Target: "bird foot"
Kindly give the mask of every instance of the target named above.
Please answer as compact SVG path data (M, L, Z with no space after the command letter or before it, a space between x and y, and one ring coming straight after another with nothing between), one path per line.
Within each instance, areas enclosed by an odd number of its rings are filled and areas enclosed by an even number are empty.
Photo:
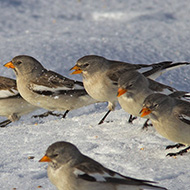
M177 149L181 147L184 147L185 145L178 143L174 145L169 145L165 148L166 150L169 149L177 148Z
M149 119L147 119L145 123L143 125L142 130L148 130L148 126L149 127L152 126L150 127L154 126L150 123L148 123Z
M39 115L35 115L31 117L34 118L42 118L46 117L50 115L58 117L62 116L60 117L65 118L69 111L70 110L66 110L64 114L58 114L54 113L51 111L49 111Z
M190 146L178 152L174 153L169 153L165 156L171 156L169 157L176 156L181 155L181 156L186 153L187 153L190 148Z
M133 114L132 116L131 114L128 120L129 121L127 122L132 124L135 119L136 119L138 118L134 116L133 118Z
M57 114L50 111L46 112L42 114L38 115L33 115L32 118L42 118L46 117L50 115L58 117L61 116L63 116L63 114Z
M5 127L13 121L9 120L6 120L2 122L1 121L0 126L1 128Z

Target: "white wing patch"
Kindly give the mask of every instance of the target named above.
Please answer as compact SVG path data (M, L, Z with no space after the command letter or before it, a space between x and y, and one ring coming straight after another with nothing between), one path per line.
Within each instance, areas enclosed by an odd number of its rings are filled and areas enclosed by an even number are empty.
M163 70L158 70L160 71L157 71L154 73L148 76L148 78L153 79L151 80L155 80L156 79L164 73Z
M96 181L97 181L101 182L106 181L104 177L105 176L99 173L88 173L88 174L78 169L76 169L75 168L74 173L76 176L81 175L85 175L85 174L90 176L96 179Z
M165 88L161 91L159 92L162 93L166 95L170 95L171 93L175 92L174 88L173 91L167 88Z
M158 70L156 71L150 75L148 76L147 77L153 80L155 80L156 79L164 73L167 71L162 70ZM154 68L152 67L153 68L148 67L146 68L142 68L139 70L138 71L143 74L145 72L150 71Z
M164 72L169 71L183 66L184 66L188 65L184 63L185 64L181 63L182 64L178 63L180 64L174 66L173 67L171 63L171 67L165 69L163 73L166 73ZM174 62L173 64L175 64Z
M76 176L80 175L84 175L86 173L84 172L83 171L78 169L74 169L74 172L73 172Z
M185 94L185 95L190 96L190 92L186 93Z
M188 101L189 103L190 99L190 93L186 93L181 99L180 97L181 100Z
M17 95L18 94L20 93L16 90L14 89L7 90L9 89L5 90L0 90L0 98L5 98Z
M83 89L85 88L79 85L75 84L73 88L70 88L65 86L59 87L61 86L54 88L53 88L41 85L33 84L31 86L32 90L37 91L48 91L55 92L60 90L64 90L68 91L69 90L79 89Z
M189 123L190 121L190 117L186 115L182 114L180 114L179 117L182 121L183 119L188 121Z
M32 90L37 91L50 91L54 92L60 90L70 90L72 89L64 86L64 87L51 88L46 86L33 84L32 86Z
M77 84L74 84L74 87L71 89L84 89L84 87Z
M150 64L150 67L145 67L138 69L138 72L142 73L152 70L152 66Z
M147 77L153 80L157 78L166 72L171 70L174 69L181 67L187 64L181 64L173 66L172 65L171 63L171 67L170 67L163 69L157 71L149 76Z
M122 179L126 179L121 176L117 174L116 174L112 176L109 174L105 172L103 174L97 173L93 173L89 176L95 177L93 178L96 178L97 181L102 182L106 181L106 178L113 178Z
M96 179L97 182L105 182L106 180L106 178L113 178L126 179L118 174L114 174L116 175L112 176L109 174L105 172L103 174L99 173L90 173L86 174L86 173L78 169L76 169L75 168L74 173L76 176L81 175L85 175L85 174L90 176Z

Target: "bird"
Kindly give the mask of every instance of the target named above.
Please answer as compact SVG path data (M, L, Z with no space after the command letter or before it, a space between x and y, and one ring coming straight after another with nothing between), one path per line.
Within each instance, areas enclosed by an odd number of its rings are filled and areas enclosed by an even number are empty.
M11 122L18 121L22 115L24 115L34 111L38 109L38 107L32 105L23 99L19 93L17 89L16 80L9 78L1 76L0 77L0 116L7 117L7 120L0 122L0 127L4 127L11 123Z
M69 111L75 109L92 104L99 102L90 96L89 96L84 87L82 82L73 80L65 77L53 71L45 69L40 62L34 58L30 56L26 55L19 55L11 59L13 60L3 65L8 68L11 68L15 71L18 91L24 99L33 105L48 110L48 112L40 115L40 117L46 116L50 114L54 111L65 111L62 118L65 118Z
M155 81L146 77L141 73L135 70L131 71L127 71L122 74L119 78L118 83L118 96L117 94L119 104L125 111L134 116L138 117L142 114L139 113L142 108L143 104L144 101L147 96L154 93L162 93L168 95L172 95L181 98L188 92L179 91L176 89L172 87ZM148 119L145 123L143 127L144 128L148 127Z
M111 170L103 166L103 165L89 157L81 153L77 147L73 144L65 141L58 141L49 146L45 154L38 162L48 162L48 166L47 171L49 180L56 186L58 190L132 190L155 189L166 190L166 188L154 185L155 182L150 181L146 180L141 180L125 176L121 174Z
M77 60L76 64L69 70L76 70L70 74L82 74L84 87L90 96L99 101L103 101L108 102L108 111L98 124L102 124L109 113L114 110L117 102L118 80L123 72L128 71L136 70L143 73L147 77L154 79L156 78L165 72L171 69L185 65L189 65L189 62L183 62L175 63L168 61L152 64L134 64L118 61L113 60L109 60L101 56L95 55L87 55Z
M186 148L178 152L174 153L168 153L167 156L173 156L182 155L187 152L190 148L190 102L188 101L183 100L163 94L157 93L155 93L150 95L144 100L142 108L140 112L141 113L141 117L148 115L153 125L158 133L167 139L168 139L179 144L167 147L168 148L172 148L176 146L178 148L181 146L187 146Z

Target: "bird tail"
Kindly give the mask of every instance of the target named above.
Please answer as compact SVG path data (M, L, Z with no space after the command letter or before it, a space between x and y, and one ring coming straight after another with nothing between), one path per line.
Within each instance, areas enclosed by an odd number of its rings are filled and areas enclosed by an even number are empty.
M169 61L167 62L160 62L162 63L153 64L153 69L150 70L143 73L143 75L154 80L155 79L157 78L166 72L171 70L174 69L178 68L183 66L190 65L190 62L180 62L174 63ZM154 67L155 64L155 68Z

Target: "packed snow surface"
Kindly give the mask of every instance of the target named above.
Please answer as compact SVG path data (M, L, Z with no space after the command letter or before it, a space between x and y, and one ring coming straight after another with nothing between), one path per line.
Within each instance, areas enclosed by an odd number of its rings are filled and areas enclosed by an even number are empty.
M145 1L139 0L68 0L46 0L42 1L36 0L0 0L0 50L1 66L0 75L15 78L13 70L2 67L15 56L23 54L32 56L41 62L43 66L70 78L82 80L81 76L70 75L70 69L80 57L90 54L100 55L110 59L119 60L132 63L142 63L146 64L164 61L190 61L190 2L183 0L149 0ZM106 103L100 103L75 110L69 113L67 118L63 119L51 116L41 119L30 117L34 114L39 114L45 111L40 109L34 113L24 116L17 122L11 124L7 127L0 129L1 148L0 153L0 189L5 190L32 190L37 189L52 190L57 189L48 181L46 170L48 164L37 162L45 153L48 146L57 141L68 141L75 144L85 154L100 162L107 167L130 177L157 181L160 185L172 190L190 190L190 172L189 168L190 158L190 153L176 158L165 156L169 152L174 152L178 150L165 150L166 146L174 143L162 137L152 128L143 131L141 128L145 119L134 120L134 124L127 124L128 114L118 106L114 112L110 113L104 124L97 125L107 110ZM170 85L180 90L190 91L190 67L186 66L168 72L157 79L161 82ZM6 118L1 117L2 121Z

